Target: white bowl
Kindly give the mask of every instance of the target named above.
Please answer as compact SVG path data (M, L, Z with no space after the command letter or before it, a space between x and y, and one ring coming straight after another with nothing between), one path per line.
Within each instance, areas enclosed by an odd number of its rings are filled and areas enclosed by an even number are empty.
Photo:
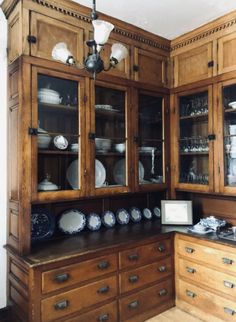
M38 148L43 149L47 149L49 147L51 140L52 139L50 135L46 133L38 133Z
M61 101L60 94L57 92L56 91L45 88L43 88L38 91L38 98L39 102L49 104L60 104Z
M123 153L124 152L126 148L125 143L118 143L120 144L115 144L115 150L120 153Z
M110 150L111 146L111 141L110 139L96 138L95 137L95 142L96 150L104 152L108 152L106 151Z
M236 109L236 101L232 101L234 102L231 102L227 105L233 109Z

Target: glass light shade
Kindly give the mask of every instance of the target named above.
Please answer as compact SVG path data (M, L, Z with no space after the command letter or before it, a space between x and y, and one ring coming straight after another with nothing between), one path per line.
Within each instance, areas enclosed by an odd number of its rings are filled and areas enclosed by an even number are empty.
M97 45L104 45L107 41L109 37L110 33L114 28L114 25L108 22L101 20L93 20L92 22L94 29L94 39Z
M116 60L118 64L121 60L125 59L128 55L128 49L123 45L119 43L116 43L112 45L111 50L110 60Z
M55 45L52 51L52 58L56 60L60 61L65 64L71 64L71 65L75 63L74 59L72 54L67 47L67 44L63 42L60 42Z

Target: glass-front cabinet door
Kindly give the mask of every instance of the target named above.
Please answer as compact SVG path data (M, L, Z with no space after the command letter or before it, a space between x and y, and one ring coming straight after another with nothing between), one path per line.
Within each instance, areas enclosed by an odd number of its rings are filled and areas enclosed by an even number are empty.
M35 68L32 75L33 79L32 116L32 128L29 129L33 138L37 134L33 140L32 159L32 163L35 168L33 172L33 198L40 200L55 199L62 197L79 196L83 193L84 185L84 178L83 174L84 162L84 149L82 137L82 130L81 123L84 118L84 110L83 106L84 88L83 80L77 77L60 73L53 73L43 69L37 69Z
M128 103L128 97L127 88L122 86L108 85L103 83L99 83L95 85L94 94L94 126L92 127L92 131L89 135L91 140L95 143L93 145L94 156L92 168L94 174L92 184L96 194L110 193L112 190L125 192L130 190L130 160L128 152L129 150L129 130L127 123L127 119L129 118Z
M175 170L176 176L176 186L185 189L192 189L202 191L208 191L213 188L213 141L216 137L212 132L212 121L211 117L212 113L212 88L210 87L184 93L177 96L176 106L178 106L178 109L174 111L177 113L177 126L178 132L175 138L174 151L176 151L176 155L175 159L177 163Z
M136 178L136 185L141 190L151 189L151 187L157 187L157 185L162 185L166 183L165 168L166 164L165 145L165 127L164 125L167 106L165 97L160 95L154 94L147 92L139 92L137 106L138 124L137 135L135 139L138 149L137 157Z

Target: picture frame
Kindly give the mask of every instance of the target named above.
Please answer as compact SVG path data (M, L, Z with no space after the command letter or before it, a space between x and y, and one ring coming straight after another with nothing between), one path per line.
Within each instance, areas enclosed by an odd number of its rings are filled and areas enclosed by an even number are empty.
M164 225L193 225L192 203L192 201L188 200L161 200L161 223Z

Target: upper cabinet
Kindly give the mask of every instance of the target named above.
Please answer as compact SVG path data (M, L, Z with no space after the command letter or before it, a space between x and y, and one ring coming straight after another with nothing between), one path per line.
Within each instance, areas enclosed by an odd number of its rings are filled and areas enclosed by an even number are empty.
M229 34L218 39L218 73L220 74L229 72L234 71L236 70L236 54L235 56L236 48L236 32Z

